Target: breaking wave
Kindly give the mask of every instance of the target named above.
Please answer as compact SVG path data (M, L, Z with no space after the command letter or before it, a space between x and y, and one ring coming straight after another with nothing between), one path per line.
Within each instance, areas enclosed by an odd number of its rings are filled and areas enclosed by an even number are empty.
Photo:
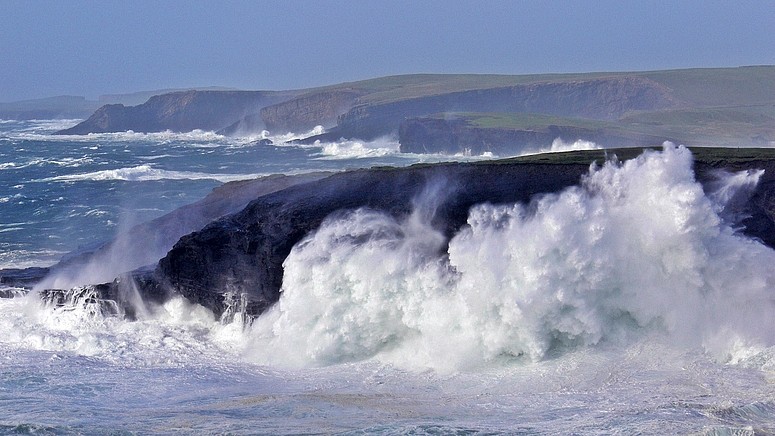
M580 139L571 143L563 141L561 138L556 138L552 143L550 147L541 149L540 153L549 152L562 152L582 150L587 150L602 149L603 147L593 142Z
M676 346L703 349L720 362L732 362L751 350L766 350L775 345L775 296L774 250L735 232L732 224L719 216L717 202L730 196L707 197L693 175L691 153L686 148L667 145L663 152L645 152L641 157L624 163L609 162L591 170L579 186L536 199L531 203L499 206L484 204L472 209L466 226L448 242L427 223L433 209L433 196L419 202L414 215L402 222L365 208L329 219L315 232L294 248L286 261L281 300L253 324L245 353L258 362L317 366L373 358L403 364L455 369L507 361L536 361L577 348L630 342L648 334L663 334ZM733 180L726 187L745 185ZM737 178L757 177L738 173Z
M44 182L104 181L109 180L139 181L168 180L200 180L205 179L216 180L224 182L254 178L263 176L266 174L214 174L197 172L179 171L173 171L154 168L150 164L138 166L78 174L74 174L57 176L40 180Z
M399 144L394 138L381 138L373 141L345 140L334 142L327 142L323 143L316 141L314 145L321 148L321 154L323 159L346 159L357 158L380 157L399 153Z
M11 138L44 141L50 141L59 142L64 140L72 142L85 142L104 141L114 143L144 141L163 143L167 141L182 141L194 143L206 143L210 142L221 143L227 140L237 140L220 135L212 131L206 131L197 129L189 132L176 132L168 131L145 133L132 131L101 133L91 133L83 135L55 135L54 132L71 126L62 127L60 123L55 124L44 124L40 126L33 126L28 130L17 133Z

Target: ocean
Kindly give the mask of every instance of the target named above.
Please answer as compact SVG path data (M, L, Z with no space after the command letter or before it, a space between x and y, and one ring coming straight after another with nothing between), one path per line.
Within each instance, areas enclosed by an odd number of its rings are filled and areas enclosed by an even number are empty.
M757 173L731 175L717 192L706 193L693 179L689 150L668 146L624 164L605 164L593 170L577 186L526 205L481 205L471 210L467 226L451 239L443 256L437 255L444 239L418 213L401 222L373 211L357 210L328 221L294 248L286 261L282 297L275 306L252 323L218 321L208 310L177 297L131 321L101 313L86 299L60 308L47 305L33 292L0 299L0 434L736 434L775 434L775 251L741 235L721 212L732 191L756 182ZM210 132L57 136L51 133L77 122L73 120L0 121L0 269L51 265L68 252L92 247L133 226L200 199L224 182L278 173L291 174L471 158L401 154L394 140L309 145L256 145L253 138L227 138ZM293 135L270 137L280 144Z

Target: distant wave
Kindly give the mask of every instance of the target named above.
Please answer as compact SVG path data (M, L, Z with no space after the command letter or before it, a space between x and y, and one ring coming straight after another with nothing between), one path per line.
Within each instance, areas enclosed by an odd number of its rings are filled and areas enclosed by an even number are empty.
M263 130L257 134L247 136L242 139L253 142L263 139L268 139L278 146L289 145L287 143L297 140L325 133L325 129L319 125L306 132L298 132L274 133L267 130Z
M542 148L539 152L561 152L583 150L587 150L602 149L603 147L591 141L579 139L571 143L563 141L561 138L556 138L549 148Z
M395 139L389 138L380 138L372 141L346 140L331 142L325 142L316 141L313 145L321 148L321 159L344 159L363 158L380 157L399 153L399 144Z
M186 141L196 143L215 143L221 145L225 143L243 144L247 142L247 138L232 138L220 135L212 131L196 130L188 132L173 132L169 130L158 132L145 133L132 131L101 133L91 133L84 135L57 135L53 133L71 126L71 124L65 125L59 119L49 122L41 122L14 132L7 137L14 139L61 142L61 141L84 142L104 141L111 142L150 141L156 142L175 141Z
M216 180L224 183L231 181L249 179L260 177L267 174L214 174L197 172L177 171L158 169L146 164L133 167L105 170L87 173L66 175L59 176L38 180L44 182L104 181L111 180L136 181L173 180Z
M573 142L567 142L558 137L553 141L551 145L534 150L530 150L519 154L521 156L548 153L554 153L574 151L603 149L603 147L594 142L581 139L579 139Z
M37 158L24 162L9 162L0 164L0 170L7 169L21 169L38 166L52 165L62 167L78 167L89 164L94 163L94 159L90 157L85 156L78 158L63 157L58 159L50 158Z

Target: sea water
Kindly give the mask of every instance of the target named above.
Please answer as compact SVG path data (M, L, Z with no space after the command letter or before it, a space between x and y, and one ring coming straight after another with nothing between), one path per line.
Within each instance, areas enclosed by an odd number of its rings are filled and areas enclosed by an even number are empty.
M356 210L327 221L294 248L284 264L285 276L281 301L251 324L218 322L210 311L178 297L142 313L135 322L100 313L87 298L63 307L46 306L35 294L0 299L0 433L21 434L230 433L459 434L526 433L766 434L775 432L775 282L774 251L737 233L734 218L725 216L722 208L735 191L755 184L760 172L724 175L713 192L706 193L693 179L689 150L669 146L624 164L601 162L575 187L522 204L474 207L465 226L448 244L429 224L436 190L416 199L415 213L401 222L371 210ZM3 268L50 264L66 252L101 242L122 229L197 200L222 182L268 174L405 164L441 158L399 154L395 141L347 142L306 146L280 145L286 137L274 136L277 146L258 146L249 138L226 138L209 132L141 134L131 132L67 137L50 134L73 122L53 121L0 122L0 263Z

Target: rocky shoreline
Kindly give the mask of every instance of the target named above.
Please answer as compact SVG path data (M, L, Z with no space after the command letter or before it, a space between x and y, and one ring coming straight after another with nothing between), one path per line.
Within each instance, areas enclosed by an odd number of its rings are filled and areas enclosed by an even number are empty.
M328 218L360 208L381 212L400 220L420 208L430 224L448 239L465 225L470 207L477 204L527 203L536 195L553 193L576 184L589 169L590 162L604 158L603 151L566 153L528 158L470 163L449 163L413 166L406 168L381 168L348 171L331 175L312 175L307 179L263 181L264 190L254 190L252 198L243 209L215 220L180 238L156 264L120 275L115 281L95 285L98 294L114 302L116 296L136 291L147 302L163 302L172 295L180 295L211 310L217 317L234 316L235 301L239 303L239 310L247 317L259 316L279 299L283 276L283 263L293 247ZM695 161L695 178L706 186L711 186L718 170L734 171L764 169L764 174L752 195L734 203L732 213L746 216L741 222L744 233L775 248L775 155L767 150L760 156L749 150L743 159L735 156L736 150L712 149ZM43 269L0 272L0 281L6 285L30 288L50 271ZM232 186L199 205L221 201L236 189ZM617 149L622 158L630 158L640 153L640 149ZM189 208L171 213L167 220L179 219L193 209ZM129 299L122 297L125 313L134 313ZM69 291L48 289L47 298L59 301L53 294ZM68 265L52 267L53 272Z

